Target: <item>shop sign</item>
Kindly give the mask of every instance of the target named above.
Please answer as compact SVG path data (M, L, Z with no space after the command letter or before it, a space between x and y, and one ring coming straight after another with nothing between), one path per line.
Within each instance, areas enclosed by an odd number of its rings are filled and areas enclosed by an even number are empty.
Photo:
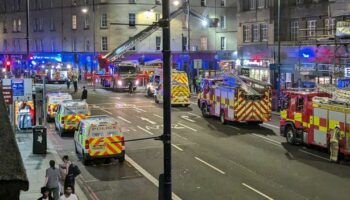
M193 60L194 64L194 69L201 69L202 67L202 60L200 59L195 59Z
M348 78L350 77L350 68L345 68L344 71L344 76Z
M350 22L346 21L338 21L336 25L336 36L341 37L343 37L350 36Z
M250 69L248 68L242 68L241 71L241 75L248 77L250 77Z
M8 104L8 105L13 103L12 87L11 86L11 79L3 79L3 81L2 86L4 99L6 104Z

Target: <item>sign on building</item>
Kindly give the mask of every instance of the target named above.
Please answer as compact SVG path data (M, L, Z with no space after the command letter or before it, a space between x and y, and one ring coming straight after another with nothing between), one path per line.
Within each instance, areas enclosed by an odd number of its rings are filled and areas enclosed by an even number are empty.
M338 21L336 25L336 36L339 37L350 37L350 21Z
M6 105L7 103L8 105L13 103L13 97L12 92L11 79L3 79L2 84L3 94Z
M200 59L194 59L194 69L201 69L202 67L202 60Z
M345 68L344 71L344 77L349 78L350 76L350 68Z

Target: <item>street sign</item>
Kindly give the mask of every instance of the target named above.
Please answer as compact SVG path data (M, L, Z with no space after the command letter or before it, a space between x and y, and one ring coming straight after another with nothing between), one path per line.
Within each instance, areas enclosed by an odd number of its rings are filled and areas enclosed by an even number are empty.
M8 104L8 105L13 103L12 89L11 84L11 80L9 79L4 79L2 85L4 99L6 104Z
M201 69L202 67L202 60L200 59L195 59L193 60L194 64L194 69Z
M12 84L11 82L13 97L16 100L26 101L32 99L32 89L33 91L32 84L32 79L12 79Z
M20 97L24 96L24 80L22 79L15 79L12 81L12 85L13 95L15 97Z

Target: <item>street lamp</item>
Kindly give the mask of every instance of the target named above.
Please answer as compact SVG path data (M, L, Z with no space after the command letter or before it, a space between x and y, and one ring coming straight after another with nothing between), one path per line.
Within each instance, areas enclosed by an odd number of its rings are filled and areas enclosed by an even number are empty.
M171 3L175 6L179 6L180 2L179 0L176 0Z
M82 11L82 13L86 14L88 11L88 9L87 8L83 8Z

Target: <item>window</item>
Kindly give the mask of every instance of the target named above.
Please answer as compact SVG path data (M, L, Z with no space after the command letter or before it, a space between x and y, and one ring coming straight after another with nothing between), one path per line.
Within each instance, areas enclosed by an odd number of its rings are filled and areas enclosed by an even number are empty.
M101 28L106 28L108 26L107 19L107 13L102 13L101 18Z
M42 16L39 21L39 31L43 31L44 18Z
M220 25L221 29L226 29L226 16L221 16L220 19Z
M261 24L260 27L260 31L261 35L260 38L261 36L261 41L267 41L268 39L268 25L266 24Z
M157 23L160 19L160 13L155 13L155 20Z
M221 7L226 7L226 0L221 0L221 4L220 2Z
M244 25L243 28L243 38L244 42L251 42L251 26L249 25Z
M12 30L13 32L17 32L17 21L15 20L13 20L13 25Z
M200 48L203 52L204 51L208 50L208 38L204 36L201 36L200 41Z
M156 36L156 51L160 51L161 49L161 37L160 36Z
M88 52L90 51L90 41L91 40L87 39L85 41L85 51Z
M299 112L297 111L302 112L303 111L304 105L304 99L302 98L298 98L297 102L297 106L296 111Z
M55 21L53 16L51 16L50 23L50 31L55 31Z
M20 11L21 1L22 0L16 0L15 6L15 10L18 11Z
M265 0L258 0L258 5L256 6L260 9L265 8Z
M73 38L72 47L72 51L76 52L77 50L77 38Z
M76 15L72 15L72 30L76 30L77 28L77 16Z
M249 0L249 6L250 10L255 10L256 8L256 0Z
M204 7L206 6L206 0L201 0L201 6Z
M299 5L304 3L304 0L296 0L296 5Z
M328 18L330 19L325 19L325 34L327 34L329 36L334 36L335 34L335 18Z
M291 25L290 32L291 30L290 37L291 41L295 41L298 40L299 25L299 21L298 20L294 20L293 22L292 20L290 27Z
M182 36L182 51L187 51L188 44L187 43L188 41L186 36Z
M89 29L89 24L90 26L89 21L89 16L87 15L85 15L84 22L84 29Z
M17 22L17 31L20 32L22 31L22 24L21 19L18 19Z
M311 37L315 37L316 35L316 20L308 20L307 23L308 35L311 39Z
M259 32L258 25L254 24L252 27L252 30L253 34L252 32L253 40L255 42L259 41Z
M102 50L103 51L107 51L108 49L108 40L106 36L103 36L101 39L101 44L102 48L101 46Z
M136 2L136 0L129 0L130 5L131 4L135 4Z
M136 22L135 13L129 13L129 27L135 27Z
M38 31L38 23L39 25L38 20L36 17L34 20L34 29L33 27L34 32Z
M3 42L3 51L7 51L8 47L8 43L6 39L4 39Z
M226 50L226 38L225 37L221 37L220 48L222 50Z
M136 45L134 45L131 49L130 47L130 51L135 51L136 49ZM133 39L133 37L129 37L129 40Z

